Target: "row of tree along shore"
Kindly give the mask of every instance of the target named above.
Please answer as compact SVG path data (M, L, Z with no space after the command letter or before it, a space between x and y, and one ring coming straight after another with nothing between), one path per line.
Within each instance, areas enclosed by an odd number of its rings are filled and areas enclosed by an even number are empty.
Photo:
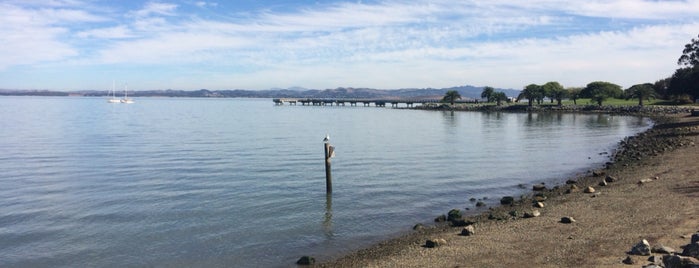
M623 90L621 86L610 82L602 81L590 82L585 88L575 87L566 88L556 81L548 82L542 85L532 84L525 86L517 98L508 98L504 92L497 92L491 87L485 87L480 96L490 102L495 102L497 106L501 106L503 102L518 102L526 99L530 108L535 102L540 106L546 98L552 102L556 101L558 106L563 106L563 99L571 99L576 106L578 99L586 98L600 106L609 99L638 99L638 106L644 106L644 101L659 98L675 104L687 104L696 102L699 98L699 37L686 44L677 62L680 68L670 77L659 80L654 83L647 83L637 84ZM449 90L443 97L443 102L454 104L456 100L461 99L459 92Z

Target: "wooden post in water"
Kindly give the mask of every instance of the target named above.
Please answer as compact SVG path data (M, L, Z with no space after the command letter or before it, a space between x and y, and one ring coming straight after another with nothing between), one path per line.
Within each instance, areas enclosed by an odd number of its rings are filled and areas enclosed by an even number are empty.
M334 147L331 146L329 142L329 135L326 135L324 142L325 162L326 184L326 193L328 194L332 193L332 184L331 163L331 159L334 155Z

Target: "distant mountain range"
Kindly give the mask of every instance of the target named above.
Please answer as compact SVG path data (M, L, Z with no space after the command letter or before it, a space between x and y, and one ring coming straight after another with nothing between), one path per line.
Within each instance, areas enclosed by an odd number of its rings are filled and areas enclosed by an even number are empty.
M483 88L468 85L448 88L436 89L431 88L419 89L384 89L386 90L367 88L341 88L320 90L296 87L285 89L253 90L236 89L234 90L210 90L204 89L191 91L179 90L150 90L130 92L129 96L138 97L177 97L228 98L344 98L373 99L377 98L388 99L435 99L442 98L447 91L452 90L457 90L464 99L479 99ZM62 91L36 90L14 90L0 89L0 96L4 95L23 96L92 96L99 97L108 95L108 90ZM509 97L515 97L519 94L520 90L510 89L495 89L495 91L502 91Z

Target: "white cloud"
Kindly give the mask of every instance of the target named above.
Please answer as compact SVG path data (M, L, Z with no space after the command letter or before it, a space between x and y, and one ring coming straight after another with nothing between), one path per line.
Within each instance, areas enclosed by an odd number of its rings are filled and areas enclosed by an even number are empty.
M175 15L178 5L174 4L158 2L147 2L143 8L139 10L132 12L131 15L138 17L148 17L152 15L156 15L171 16Z

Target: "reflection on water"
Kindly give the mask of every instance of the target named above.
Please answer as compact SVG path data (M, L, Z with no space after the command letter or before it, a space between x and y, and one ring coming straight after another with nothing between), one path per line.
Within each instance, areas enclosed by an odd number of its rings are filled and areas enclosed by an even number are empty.
M334 236L333 232L332 211L332 194L328 193L327 195L326 193L325 210L323 222L323 228L325 236L329 239L333 237Z

